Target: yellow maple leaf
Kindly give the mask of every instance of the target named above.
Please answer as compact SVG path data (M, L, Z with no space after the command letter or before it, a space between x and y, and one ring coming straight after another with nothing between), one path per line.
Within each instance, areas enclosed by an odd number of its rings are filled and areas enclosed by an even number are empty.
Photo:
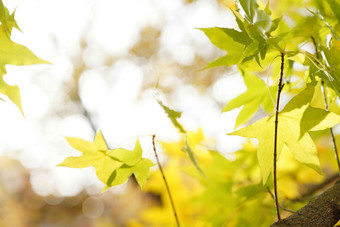
M340 116L334 113L317 108L312 107L309 103L314 93L314 85L308 85L306 89L293 98L285 107L279 115L277 152L279 157L283 147L287 146L295 158L298 161L314 169L319 173L321 173L317 151L315 145L307 131L314 131L321 130L332 127L340 122ZM268 177L273 170L273 158L274 138L275 116L270 116L260 120L251 125L229 134L252 138L257 138L259 141L257 155L261 170L264 184L267 181Z

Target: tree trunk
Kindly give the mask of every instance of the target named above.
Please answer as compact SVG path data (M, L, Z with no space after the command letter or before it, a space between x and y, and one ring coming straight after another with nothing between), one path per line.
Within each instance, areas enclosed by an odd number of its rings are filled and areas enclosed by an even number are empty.
M319 227L331 227L335 225L340 219L340 179L332 187L321 194L308 203L306 206L297 211L297 212L286 218L276 222L270 226L275 227L295 226L294 227L302 226L309 227L307 226Z

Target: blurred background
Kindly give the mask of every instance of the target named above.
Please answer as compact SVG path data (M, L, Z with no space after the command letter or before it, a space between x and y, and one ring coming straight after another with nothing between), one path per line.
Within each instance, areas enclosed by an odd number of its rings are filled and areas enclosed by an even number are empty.
M52 65L22 66L7 66L6 83L19 85L25 118L11 101L0 102L0 204L1 226L125 226L127 220L138 216L138 212L156 201L155 196L141 192L132 179L125 184L100 193L104 186L97 178L93 168L75 169L56 166L68 156L80 154L68 145L63 136L79 137L91 141L97 129L101 129L110 148L124 147L131 149L137 137L141 140L144 156L154 161L151 140L152 133L164 141L176 142L180 136L155 100L157 96L166 105L183 113L180 121L187 130L197 131L200 127L205 135L214 140L214 145L220 153L225 154L239 150L244 139L236 137L229 137L226 133L233 131L238 110L221 114L222 108L228 101L246 90L236 68L220 67L216 69L202 70L208 63L224 53L213 46L202 32L196 28L220 26L225 27L235 27L234 17L228 7L234 1L200 0L35 0L4 0L4 5L12 12L16 9L16 20L23 33L13 29L12 40L31 49L38 56L52 63Z

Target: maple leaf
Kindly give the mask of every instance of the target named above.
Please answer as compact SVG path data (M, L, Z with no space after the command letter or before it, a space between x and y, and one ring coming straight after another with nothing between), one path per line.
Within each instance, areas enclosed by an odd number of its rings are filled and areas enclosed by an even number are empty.
M230 30L223 30L223 28L214 27L212 28L200 28L200 30L204 32L211 42L212 43L219 48L227 51L227 55L216 59L216 60L208 64L204 69L220 66L230 66L236 64L240 59L241 58L244 47L244 45L240 43L233 40L233 38L239 41L241 40L243 42L247 42L247 40L242 39L241 35L238 33L234 32ZM232 35L236 35L236 38L232 37L229 36ZM228 33L232 33L233 34L228 34Z
M10 36L11 34L13 26L14 27L21 31L14 17L15 17L15 11L16 11L15 9L11 15L10 16L8 8L4 6L2 0L0 0L0 19L1 25Z
M104 183L106 183L113 172L116 169L123 165L123 162L114 159L108 154L108 150L107 145L101 132L102 131L98 131L95 137L93 142L86 141L80 138L72 137L66 137L67 142L75 149L81 152L83 154L78 157L68 157L60 164L57 166L62 166L74 168L82 168L89 167L93 166L99 179Z
M284 146L287 146L295 158L298 161L312 168L321 174L320 165L317 152L316 147L308 132L309 131L314 131L321 130L332 127L340 122L340 116L334 113L310 106L309 103L314 93L314 85L308 85L307 88L292 99L279 114L278 133L278 141L277 145L278 159ZM267 182L268 177L273 170L273 158L274 138L275 116L270 116L260 120L251 125L229 134L252 138L257 138L259 142L257 155L262 174L263 183Z
M27 48L10 40L10 39L4 28L1 25L0 30L0 66L8 64L20 66L24 65L43 64L50 64L50 63L36 56Z
M274 111L274 105L271 96L274 98L276 97L276 92L277 88L273 86L268 89L264 81L258 77L254 75L246 73L244 76L244 81L247 87L247 91L237 97L233 99L224 107L223 112L227 112L239 107L243 106L243 108L240 112L236 120L235 127L236 128L245 123L257 112L261 105L266 111L270 113Z
M7 21L8 17L6 11L8 12L8 10L4 5L2 1L3 0L0 0L0 21L2 25L2 27L4 27L6 31L10 32L9 31L9 26Z
M0 66L0 92L8 97L19 109L23 115L24 115L21 103L21 98L19 88L17 85L9 85L3 80L3 76L6 74L6 70L4 66Z
M143 189L147 180L150 176L150 168L155 165L153 162L148 159L140 159L135 165L131 166L126 165L126 164L123 165L119 168L115 170L107 181L105 190L110 187L117 185L122 184L134 173L135 176L138 183L142 189Z
M101 131L98 131L93 142L86 141L80 138L70 137L66 137L69 144L75 149L81 152L83 154L78 157L68 157L60 164L57 166L62 166L74 168L84 168L93 166L99 179L106 185L104 191L108 188L123 183L134 173L139 184L143 188L150 174L150 167L156 165L148 159L142 158L142 149L139 140L136 141L135 148L131 151L121 148L109 150Z
M50 64L50 63L37 57L27 48L23 46L11 41L3 26L0 26L0 44L1 42L0 49L0 92L8 97L19 109L24 116L23 110L21 104L21 98L18 86L16 85L12 86L7 84L3 79L3 77L6 73L5 64L20 65L44 64Z
M142 160L142 149L139 140L137 139L135 144L135 148L131 151L125 149L119 148L120 149L109 150L108 153L111 157L115 158L120 161L124 163L129 166L135 165L141 158Z
M131 151L124 149L116 149L108 151L109 155L123 162L124 164L115 170L110 177L106 183L106 188L113 186L121 184L125 182L128 178L128 177L134 173L137 181L141 188L143 188L146 182L150 175L150 167L156 165L148 159L142 158L142 149L138 138L135 144L135 148Z

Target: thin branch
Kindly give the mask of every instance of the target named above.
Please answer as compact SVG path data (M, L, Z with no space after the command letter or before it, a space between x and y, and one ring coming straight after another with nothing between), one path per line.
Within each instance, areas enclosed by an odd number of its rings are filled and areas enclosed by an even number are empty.
M279 108L280 96L284 85L283 82L284 59L285 54L282 51L281 56L281 64L280 77L278 87L277 100L276 104L275 121L274 143L274 160L273 165L274 185L274 197L276 209L278 220L281 220L280 213L278 198L277 187L277 148L278 128L278 122Z
M335 156L336 161L338 166L338 171L339 169L338 173L340 176L340 163L339 158L338 151L335 139L334 133L332 128L329 128L332 140L333 148ZM326 111L330 111L329 110L326 94L326 89L324 83L323 79L322 81L321 79L322 90L325 106Z
M338 173L340 176L340 164L338 151L333 130L332 128L329 128L332 140L333 147L335 155L335 157L338 167ZM324 81L321 77L321 85L323 96L325 107L326 111L329 111L329 109L326 92L326 88L324 82ZM320 60L319 55L319 54L316 42L313 36L311 36L311 38L313 42L315 48L316 56L317 59Z
M158 165L164 182L166 187L167 191L171 204L175 218L177 226L180 227L180 223L178 217L175 207L173 199L171 194L170 189L168 184L164 173L158 157L158 155L156 151L155 140L155 134L154 136L153 134L152 139L153 148L157 162Z
M284 207L281 205L280 206L281 209L291 213L295 213L295 211L293 211ZM273 199L274 201L275 199L274 194L272 193L268 187L267 186L267 190L270 195Z

